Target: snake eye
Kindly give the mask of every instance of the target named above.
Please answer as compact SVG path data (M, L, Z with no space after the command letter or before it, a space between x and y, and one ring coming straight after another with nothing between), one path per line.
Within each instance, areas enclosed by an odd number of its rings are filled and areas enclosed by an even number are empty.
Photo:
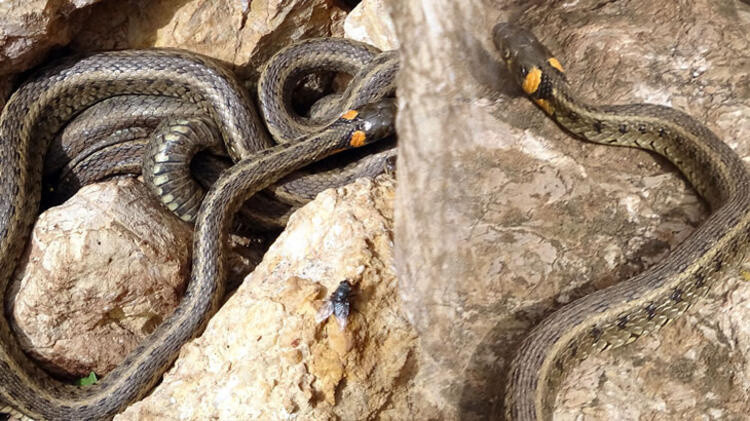
M511 54L511 52L509 48L504 48L502 54L504 60L508 60L510 58Z

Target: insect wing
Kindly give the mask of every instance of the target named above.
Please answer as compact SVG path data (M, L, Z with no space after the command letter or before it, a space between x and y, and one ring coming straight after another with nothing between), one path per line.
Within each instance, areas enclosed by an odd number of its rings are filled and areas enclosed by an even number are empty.
M324 300L318 310L316 316L316 323L320 323L324 321L334 313L334 307L332 302L328 300Z
M340 326L343 331L347 324L348 317L350 313L350 304L347 300L342 302L338 302L333 305L333 313Z

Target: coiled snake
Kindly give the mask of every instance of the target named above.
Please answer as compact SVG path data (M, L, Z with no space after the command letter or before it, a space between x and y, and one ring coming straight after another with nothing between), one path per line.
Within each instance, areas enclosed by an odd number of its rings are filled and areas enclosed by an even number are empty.
M558 387L568 367L592 352L624 345L658 329L682 313L697 299L705 295L721 269L735 260L737 251L744 248L750 234L750 177L741 159L709 129L686 114L672 108L651 104L640 104L596 106L581 101L570 91L562 66L530 32L513 24L501 23L494 28L493 37L513 80L554 120L573 135L592 142L645 149L662 155L675 165L710 206L713 211L708 220L671 251L667 258L635 277L584 297L558 310L535 327L518 350L509 370L505 407L507 420L551 420Z
M216 309L223 292L225 242L230 221L242 201L288 173L340 150L362 146L392 134L395 105L391 99L347 111L317 134L308 135L293 142L272 146L249 100L230 74L212 61L199 55L177 50L134 50L98 54L58 66L41 73L24 84L11 96L0 118L0 216L0 291L5 291L35 219L41 190L42 162L48 143L64 123L87 107L106 98L119 95L149 95L173 97L192 102L216 123L229 152L238 162L222 174L204 198L196 221L191 279L181 302L172 315L116 368L97 384L83 388L67 385L53 379L34 364L23 354L4 317L0 317L0 400L34 419L74 420L111 418L129 403L142 397L150 390L173 360L182 344L199 332ZM0 314L5 314L4 300L0 300Z
M74 118L53 141L45 161L45 175L54 193L50 200L57 202L68 197L83 185L117 174L143 174L147 184L176 215L191 223L195 218L204 190L228 164L214 154L222 155L224 147L219 131L201 108L190 102L165 96L121 95L101 100ZM318 132L345 111L393 94L398 60L395 52L382 52L369 45L339 38L319 38L296 42L274 54L261 71L258 83L258 96L261 114L276 143L289 143L302 136ZM354 178L378 175L396 154L392 143L379 143L360 152L337 156L333 166L324 162L315 166L316 171L296 172L275 183L262 195L255 195L242 214L252 220L254 229L277 229L285 225L289 208L308 202L324 189L349 184ZM301 117L291 110L293 90L303 77L319 70L353 74L352 81L336 101L326 101L327 107L317 107L320 111L315 118ZM191 159L201 150L210 150L213 155L203 155L195 160ZM190 171L191 165L201 171Z

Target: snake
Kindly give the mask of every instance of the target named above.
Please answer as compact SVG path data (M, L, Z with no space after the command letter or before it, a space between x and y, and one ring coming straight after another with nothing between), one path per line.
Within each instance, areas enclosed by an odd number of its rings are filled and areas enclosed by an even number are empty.
M508 420L551 420L559 387L570 367L593 353L628 344L647 334L655 331L682 314L701 297L706 295L722 269L736 262L743 257L750 234L750 177L741 158L707 127L685 113L670 107L654 104L592 105L582 100L572 92L562 65L529 30L513 23L499 23L493 29L492 38L512 81L552 119L567 132L586 141L607 145L632 147L651 151L666 158L679 170L712 210L709 218L671 250L667 257L631 278L578 299L558 309L533 328L517 350L509 368L504 402L505 416Z
M91 106L71 120L52 141L44 161L44 182L45 190L43 207L64 202L83 186L114 176L143 174L147 185L153 192L153 173L145 162L153 162L153 156L160 152L178 169L167 176L169 183L180 183L165 193L177 192L178 200L166 201L164 196L158 196L167 208L174 207L173 214L188 222L193 222L201 199L205 191L232 162L222 156L224 147L215 125L210 119L205 119L205 112L194 104L173 97L140 95L121 95L105 99ZM243 220L251 222L253 231L272 231L284 226L292 209L284 204L270 199L261 192L252 197L240 210ZM215 153L197 156L191 149L199 145L210 139ZM184 136L184 132L206 123L210 136ZM189 150L151 152L149 148L186 147ZM153 137L177 136L177 142L153 141Z
M237 163L222 173L203 199L195 222L191 277L181 302L171 315L112 371L91 387L75 387L52 378L24 355L5 318L0 316L0 401L32 419L59 420L110 419L128 404L146 395L175 358L180 346L203 330L211 315L216 311L223 293L226 247L229 226L233 215L242 201L292 171L342 150L362 147L392 134L396 104L392 98L344 112L320 132L297 139L293 142L274 145L270 140L246 92L223 66L202 55L174 49L144 49L100 53L66 62L42 71L27 81L11 95L0 117L0 222L0 290L5 291L29 236L38 209L44 155L51 140L66 122L89 106L107 98L122 95L146 95L172 97L193 103L215 122L228 152ZM5 301L0 299L0 314L5 314Z
M214 166L224 169L227 165L216 159L194 158L198 152L208 150L214 155L222 155L223 143L213 121L204 117L202 111L190 103L172 98L144 96L111 97L88 109L69 123L51 145L50 157L45 161L45 175L61 171L55 182L56 202L62 201L82 186L111 175L122 174L143 174L146 183L170 210L185 221L193 222L206 187L216 179L191 170L191 164L217 175L219 171L209 169ZM369 45L345 39L318 38L295 42L274 54L261 71L258 86L260 109L275 143L287 143L320 130L344 112L393 94L395 90L395 75L399 62L395 51L383 52ZM290 210L310 201L322 190L347 184L359 177L372 177L384 171L387 161L396 155L392 143L381 142L361 152L347 154L290 175L271 186L266 193L255 195L242 213L255 223L256 228L277 229L284 226ZM326 101L327 106L313 119L298 115L291 107L294 91L302 78L316 71L349 73L353 77L346 90L335 100Z

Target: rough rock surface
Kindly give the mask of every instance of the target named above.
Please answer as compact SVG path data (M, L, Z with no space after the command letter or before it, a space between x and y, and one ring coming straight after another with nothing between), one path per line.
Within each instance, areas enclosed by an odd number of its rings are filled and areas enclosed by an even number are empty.
M102 374L110 370L166 317L180 300L190 268L191 227L172 215L154 199L148 200L148 188L133 179L122 179L115 182L103 183L86 187L64 204L44 212L37 221L27 250L8 295L17 333L25 349L54 371L81 377L92 371Z
M155 2L135 0L124 2L105 2L85 10L86 17L101 24L73 26L73 21L62 21L62 16L71 15L73 9L96 3L92 1L71 2L64 8L56 2L20 2L0 3L0 11L10 10L0 24L0 57L6 57L9 71L22 71L34 63L23 57L39 57L49 46L67 43L72 35L77 33L70 47L80 51L157 46L185 48L204 53L229 63L247 65L246 71L252 73L257 65L284 44L301 37L330 35L332 31L342 32L343 12L335 3L327 0L305 1L255 1L251 2L225 1L177 1ZM16 309L23 335L29 335L28 346L40 347L31 352L50 362L52 367L75 375L86 374L92 369L100 373L106 372L149 330L136 326L136 321L118 331L119 313L107 315L112 320L97 327L96 332L76 337L68 328L81 327L85 333L91 329L83 324L101 319L98 309L88 314L84 311L93 301L93 296L116 298L106 281L89 285L102 287L98 293L90 292L75 307L83 310L82 321L69 320L67 327L56 334L49 331L58 324L44 325L42 318L35 322L33 312L41 307L30 303ZM175 250L171 258L177 272L165 277L171 280L159 288L175 289L164 301L156 305L159 309L150 323L158 323L179 299L180 287L176 283L176 278L186 279L190 269L186 265L193 234L183 226L171 234L173 242L165 250ZM78 246L75 239L66 245L54 231L59 217L70 226L77 214L54 216L50 226L39 225L38 229L51 231L50 236L35 237L39 253L51 250L60 255L76 252ZM121 206L128 201L116 197L133 197L132 186L116 183L90 191L73 208L91 203L110 203L120 200L111 206ZM66 267L65 276L58 278L64 283L73 278L81 285L86 285L85 276L102 276L117 285L116 276L102 268L92 273L88 268L102 264L97 254L80 256L91 261L81 261L78 267ZM133 208L121 210L120 221L107 214L101 222L101 226L113 225L116 230L142 219L143 215L157 215L164 210L158 203L147 200L138 205L150 207L135 213ZM233 255L232 267L241 271L258 261L254 250ZM43 282L48 268L36 268L34 259L27 270L29 276ZM127 273L127 277L137 277L136 266L123 263L110 271ZM138 241L126 247L124 238L119 251L138 249ZM44 316L56 320L69 312L64 305L55 316ZM82 230L88 230L90 221L85 218L79 221ZM0 88L0 104L4 102L6 89L4 83ZM102 345L91 346L94 335L103 339ZM52 259L57 266L66 264L64 257ZM54 291L51 283L45 283L43 291ZM51 235L58 243L44 245ZM81 234L85 240L94 237L85 231ZM0 75L5 68L6 62L0 60ZM121 220L128 217L134 211L134 221ZM71 211L67 206L52 213ZM170 230L176 225L173 221L165 224ZM22 294L34 292L37 288L27 288ZM23 296L22 301L41 299ZM150 194L145 190L138 193L150 198ZM163 244L166 240L146 238ZM144 311L143 320L153 311ZM80 277L75 276L76 268L82 272ZM59 299L78 298L76 294ZM99 200L90 194L102 194ZM161 221L170 218L161 213ZM119 331L124 337L114 339ZM110 352L99 353L101 347ZM118 194L114 189L125 188Z
M394 9L397 4L397 0L362 0L347 16L344 22L344 33L346 38L358 40L375 46L382 50L389 50L398 49L399 45L392 16Z
M91 0L62 1L42 0L8 0L0 2L0 49L0 93L7 89L8 75L24 71L40 63L52 48L65 45L75 51L82 52L130 48L163 47L178 47L205 54L229 64L243 77L255 75L260 65L277 50L294 40L316 36L342 35L345 12L334 0L256 0L250 1L214 0L170 0L155 2L148 0L109 1Z
M750 91L748 87L750 6L740 1L698 1L665 4L648 1L500 2L480 1L456 2L406 2L394 16L403 53L398 128L400 142L396 215L396 252L400 291L425 349L415 385L425 399L416 402L433 407L447 419L483 419L501 414L506 368L516 346L534 324L559 306L592 291L622 281L659 260L705 218L706 209L669 163L643 151L586 144L566 135L512 85L497 59L489 37L493 25L502 19L519 22L531 28L560 59L575 90L595 103L653 102L681 108L709 126L743 157L750 155ZM749 410L750 370L746 364L750 333L741 321L749 316L748 287L735 266L727 271L728 279L716 286L711 296L661 332L622 349L591 358L572 372L558 397L557 419L744 419Z
M168 316L180 301L189 276L193 232L192 227L175 216L159 203L142 183L131 178L121 178L85 187L65 203L42 213L36 222L30 242L9 289L7 297L15 332L25 350L50 371L67 376L82 377L93 371L100 375L105 374L115 366ZM233 247L230 256L228 285L237 285L262 258L262 248L252 240L233 236Z
M119 415L116 420L217 419L399 419L407 412L405 396L413 370L416 347L414 334L401 311L393 268L392 241L392 207L394 184L392 177L381 177L375 182L363 179L338 190L327 190L292 216L286 229L268 251L263 261L212 319L203 335L183 348L174 367L150 396ZM317 325L316 315L321 304L344 278L354 284L353 309L343 332L333 317Z
M100 0L59 1L55 0L7 0L0 2L0 67L0 79L6 79L8 74L19 72L38 64L50 48L67 44L70 40L76 29L88 15L88 7Z
M251 1L213 0L172 0L156 2L145 0L133 0L125 2L103 2L92 9L92 18L104 24L83 28L72 42L74 48L83 50L155 47L177 47L208 55L225 63L242 77L254 75L259 67L276 51L295 40L318 36L329 36L343 33L342 25L346 13L331 0L255 0Z

